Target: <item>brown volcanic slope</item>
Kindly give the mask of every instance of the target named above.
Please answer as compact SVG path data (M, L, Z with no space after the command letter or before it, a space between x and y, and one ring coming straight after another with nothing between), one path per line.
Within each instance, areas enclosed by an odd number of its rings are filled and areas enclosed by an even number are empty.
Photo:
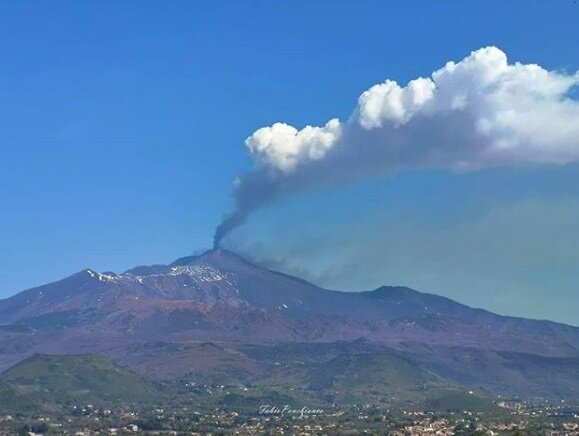
M87 269L60 281L28 290L0 302L0 371L34 353L102 353L153 375L182 376L191 366L187 362L194 361L204 368L221 365L227 371L236 366L248 371L256 370L255 362L229 348L224 352L207 346L186 348L202 342L249 344L326 343L364 339L365 343L402 350L423 358L431 352L430 365L439 371L467 379L476 379L476 372L462 371L470 355L455 350L480 350L487 360L490 353L521 353L548 358L575 359L579 357L579 328L549 322L499 316L483 310L470 308L445 298L400 287L382 287L372 291L357 293L341 292L323 289L300 279L258 267L227 250L212 250L200 256L182 258L167 266L138 267L121 274L103 274ZM447 358L453 351L462 370L457 370ZM158 368L171 356L175 356L161 375Z

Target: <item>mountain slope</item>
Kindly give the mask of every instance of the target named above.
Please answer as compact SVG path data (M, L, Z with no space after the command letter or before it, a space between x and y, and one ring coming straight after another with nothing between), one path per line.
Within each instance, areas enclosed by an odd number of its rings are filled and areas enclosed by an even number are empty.
M298 278L259 267L226 250L213 250L198 256L181 258L169 265L140 266L121 274L100 273L87 269L60 281L28 290L0 302L0 371L36 353L61 354L99 354L111 357L143 372L164 378L184 375L188 371L208 376L207 371L199 370L208 361L180 351L171 351L195 343L265 344L350 343L363 339L365 344L406 353L412 361L446 379L463 384L479 383L497 390L496 384L482 382L494 369L507 375L509 362L527 367L516 373L518 378L552 370L557 374L556 383L565 383L574 372L574 359L579 359L579 328L551 322L500 316L483 310L471 308L446 298L401 287L383 287L367 292L342 292L323 289ZM234 348L214 349L208 354L223 368L220 377L229 372L248 374L262 367L259 361ZM486 367L459 355L454 359L447 358L443 350L470 350L490 356ZM579 386L570 389L550 390L538 383L533 389L538 397L542 392L571 394L579 390ZM531 364L532 356L548 359ZM507 360L500 353L515 353ZM131 353L143 357L137 360Z
M561 356L579 356L579 329L555 323L499 316L483 310L470 308L445 298L400 287L382 287L373 291L354 293L326 290L297 278L260 268L225 250L213 250L202 255L180 259L169 266L139 267L122 274L103 274L87 269L63 280L23 292L0 302L0 326L7 328L33 329L36 334L57 337L66 352L65 336L73 334L82 346L82 335L93 335L93 342L105 337L117 340L239 340L252 342L269 341L319 341L352 340L362 337L389 345L407 341L460 346L471 346ZM14 334L0 331L0 344L3 338ZM102 333L94 337L95 327Z
M64 405L95 404L93 405L130 404L150 401L161 396L160 390L151 382L136 374L116 366L102 357L89 355L75 356L64 356L34 355L4 372L0 377L0 382L16 393L18 397L38 406L57 404Z

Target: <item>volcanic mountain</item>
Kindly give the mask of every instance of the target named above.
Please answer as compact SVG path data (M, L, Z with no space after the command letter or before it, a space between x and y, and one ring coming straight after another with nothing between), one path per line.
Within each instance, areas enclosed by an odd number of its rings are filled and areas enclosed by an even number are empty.
M563 377L576 375L579 359L579 328L556 323L501 316L479 309L474 309L445 298L402 287L383 287L365 292L342 292L320 288L301 279L260 267L227 250L217 249L203 254L179 259L169 265L140 266L119 274L98 272L86 269L60 281L24 291L0 302L0 371L36 353L63 354L94 353L108 356L135 369L165 377L181 375L197 369L193 360L204 367L200 369L209 374L217 361L227 360L232 368L248 370L257 365L250 352L240 351L244 347L291 347L295 350L308 344L318 344L318 350L338 344L351 344L345 348L366 352L393 350L403 353L415 363L455 381L483 384L481 366L492 371L523 365L526 372L556 367ZM172 369L171 362L181 367Z

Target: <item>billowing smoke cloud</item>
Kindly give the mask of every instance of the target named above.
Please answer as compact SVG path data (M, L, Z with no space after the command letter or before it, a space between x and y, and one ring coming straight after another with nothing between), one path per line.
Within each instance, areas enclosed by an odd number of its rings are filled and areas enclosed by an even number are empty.
M234 210L217 229L215 239L216 246L228 232L245 221L252 212L289 192L308 189L322 185L349 182L361 178L387 175L406 168L437 168L458 171L472 171L488 167L527 164L565 164L579 161L579 102L570 95L574 87L579 84L579 71L573 74L547 70L535 64L508 63L506 54L496 47L486 47L473 52L460 62L450 62L427 78L419 77L402 86L391 80L372 86L360 95L357 105L347 122L333 119L320 127L307 126L300 130L282 122L258 129L245 142L247 149L256 162L256 169L236 180Z

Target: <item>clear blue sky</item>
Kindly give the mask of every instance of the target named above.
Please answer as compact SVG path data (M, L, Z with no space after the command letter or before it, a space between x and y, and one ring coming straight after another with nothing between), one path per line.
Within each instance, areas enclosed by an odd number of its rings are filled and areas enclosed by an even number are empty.
M214 228L231 205L230 187L234 177L252 166L242 143L256 128L283 120L301 127L307 123L321 124L335 116L347 118L361 91L390 77L402 83L430 72L483 46L497 45L516 61L538 63L549 69L579 70L579 7L573 0L555 2L301 1L200 2L196 1L0 2L0 298L86 268L121 271L137 264L165 263L210 245ZM323 285L362 290L383 283L407 284L504 313L555 319L579 325L577 295L579 248L573 245L579 230L579 170L570 166L528 171L490 170L463 176L430 171L406 173L388 180L364 181L356 185L305 193L270 206L233 235L230 243L287 270L299 272ZM340 244L348 244L343 256L335 254ZM367 228L383 236L384 240L368 235Z

